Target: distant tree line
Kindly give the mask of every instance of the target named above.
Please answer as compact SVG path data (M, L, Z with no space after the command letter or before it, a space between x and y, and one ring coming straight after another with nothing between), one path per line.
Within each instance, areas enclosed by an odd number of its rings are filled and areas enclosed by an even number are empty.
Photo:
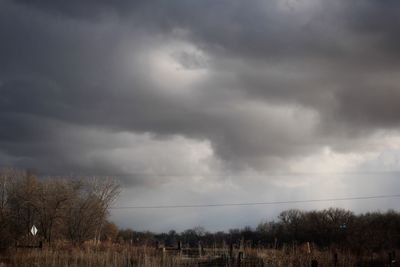
M120 190L118 183L114 179L58 177L39 178L31 172L11 169L0 169L0 248L10 247L32 236L29 231L34 224L38 229L38 238L50 245L57 240L68 241L77 245L89 240L107 240L118 243L136 245L150 245L163 244L167 246L176 246L179 242L186 246L197 247L199 242L206 247L220 246L233 244L237 246L241 243L254 247L259 246L273 248L281 248L288 245L299 244L309 242L322 249L332 247L349 249L356 253L377 251L400 248L400 213L395 211L379 212L371 212L357 215L350 211L342 209L334 208L316 211L304 211L293 209L282 212L276 220L262 222L256 228L246 227L239 229L232 229L226 232L209 232L200 226L179 233L173 230L166 233L141 232L128 229L120 229L114 224L108 221L108 209L118 195Z
M248 246L256 247L260 246L268 248L281 248L285 246L309 242L322 249L330 248L347 249L351 250L355 253L373 252L378 251L400 248L400 213L394 211L382 212L374 212L357 215L350 211L336 208L332 208L319 211L302 211L295 209L285 211L280 214L277 221L269 221L260 223L256 228L246 227L239 229L232 229L227 232L208 232L201 226L178 233L172 230L167 233L156 234L149 232L137 232L130 229L120 230L116 241L135 244L163 244L167 246L177 246L178 241L187 246L196 247L199 242L204 246L208 247L228 245L232 244L239 246L242 241Z
M117 233L117 227L107 221L109 207L119 193L119 187L115 180L111 179L58 177L39 178L31 172L11 169L0 169L0 247L5 248L23 242L31 236L29 231L34 224L38 230L38 237L41 241L50 244L55 240L69 240L75 244L79 244L87 240L107 238L105 235L111 231Z

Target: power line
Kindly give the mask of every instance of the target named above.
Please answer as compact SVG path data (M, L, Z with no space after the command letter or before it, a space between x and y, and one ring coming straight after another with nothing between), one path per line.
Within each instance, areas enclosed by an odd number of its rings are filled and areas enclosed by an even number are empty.
M258 202L236 203L231 203L201 204L179 205L171 205L137 206L121 206L111 207L110 209L118 210L127 209L164 209L187 208L196 208L219 207L224 207L243 206L247 206L270 205L288 204L303 203L325 202L334 201L341 201L362 200L381 199L396 198L400 198L400 194L395 194L393 195L386 195L364 196L351 197L335 198L315 199L301 200L275 201L269 202Z

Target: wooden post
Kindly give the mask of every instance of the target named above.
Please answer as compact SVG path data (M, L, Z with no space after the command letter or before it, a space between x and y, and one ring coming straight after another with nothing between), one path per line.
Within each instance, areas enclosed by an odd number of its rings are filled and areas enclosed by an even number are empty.
M226 242L224 238L222 241L222 250L221 255L224 255L224 257L227 257L227 253L228 255L227 251L228 251L226 246Z
M216 246L217 248L216 243L214 239L213 246L213 254L215 257L216 253Z
M202 256L202 245L200 241L198 243L198 248L199 258L203 257Z
M183 256L182 255L182 241L179 241L178 243L178 247L179 257Z
M393 252L389 252L389 266L396 266L394 265L396 261L395 258L395 251L391 251Z
M241 266L241 264L243 260L243 255L244 255L242 251L239 251L237 261L237 266Z
M338 264L338 254L336 253L334 253L333 258L333 263L334 267L336 267Z

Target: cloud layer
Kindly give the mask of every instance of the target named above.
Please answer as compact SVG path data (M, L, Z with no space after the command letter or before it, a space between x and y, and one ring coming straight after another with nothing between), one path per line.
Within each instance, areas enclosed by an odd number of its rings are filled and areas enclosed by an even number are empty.
M0 164L35 168L46 174L112 175L120 177L128 191L141 189L161 195L163 186L184 183L183 192L198 188L199 180L205 188L197 201L215 196L220 200L230 199L221 191L214 192L210 188L218 185L237 186L248 192L254 192L254 182L281 184L279 190L314 181L341 181L342 175L315 180L315 173L329 174L351 172L397 171L399 166L400 83L397 73L400 66L398 1L363 0L331 2L316 0L230 1L50 1L0 0L0 124ZM382 159L389 153L393 158L387 166ZM180 201L190 201L183 194ZM290 179L275 175L284 173ZM308 178L298 174L312 173ZM344 191L354 186L349 182Z

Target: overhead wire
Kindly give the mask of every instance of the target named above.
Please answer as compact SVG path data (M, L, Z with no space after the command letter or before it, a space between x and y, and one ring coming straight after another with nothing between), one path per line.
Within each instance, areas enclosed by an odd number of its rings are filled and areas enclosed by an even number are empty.
M377 195L348 197L334 198L313 199L297 200L274 201L264 202L252 202L230 203L220 203L198 204L188 204L166 205L154 205L132 206L117 206L111 207L109 208L115 210L138 209L166 209L189 208L201 208L224 207L247 206L272 205L288 204L305 203L325 202L338 201L343 201L366 200L386 199L393 198L400 198L400 194L393 194L391 195Z

